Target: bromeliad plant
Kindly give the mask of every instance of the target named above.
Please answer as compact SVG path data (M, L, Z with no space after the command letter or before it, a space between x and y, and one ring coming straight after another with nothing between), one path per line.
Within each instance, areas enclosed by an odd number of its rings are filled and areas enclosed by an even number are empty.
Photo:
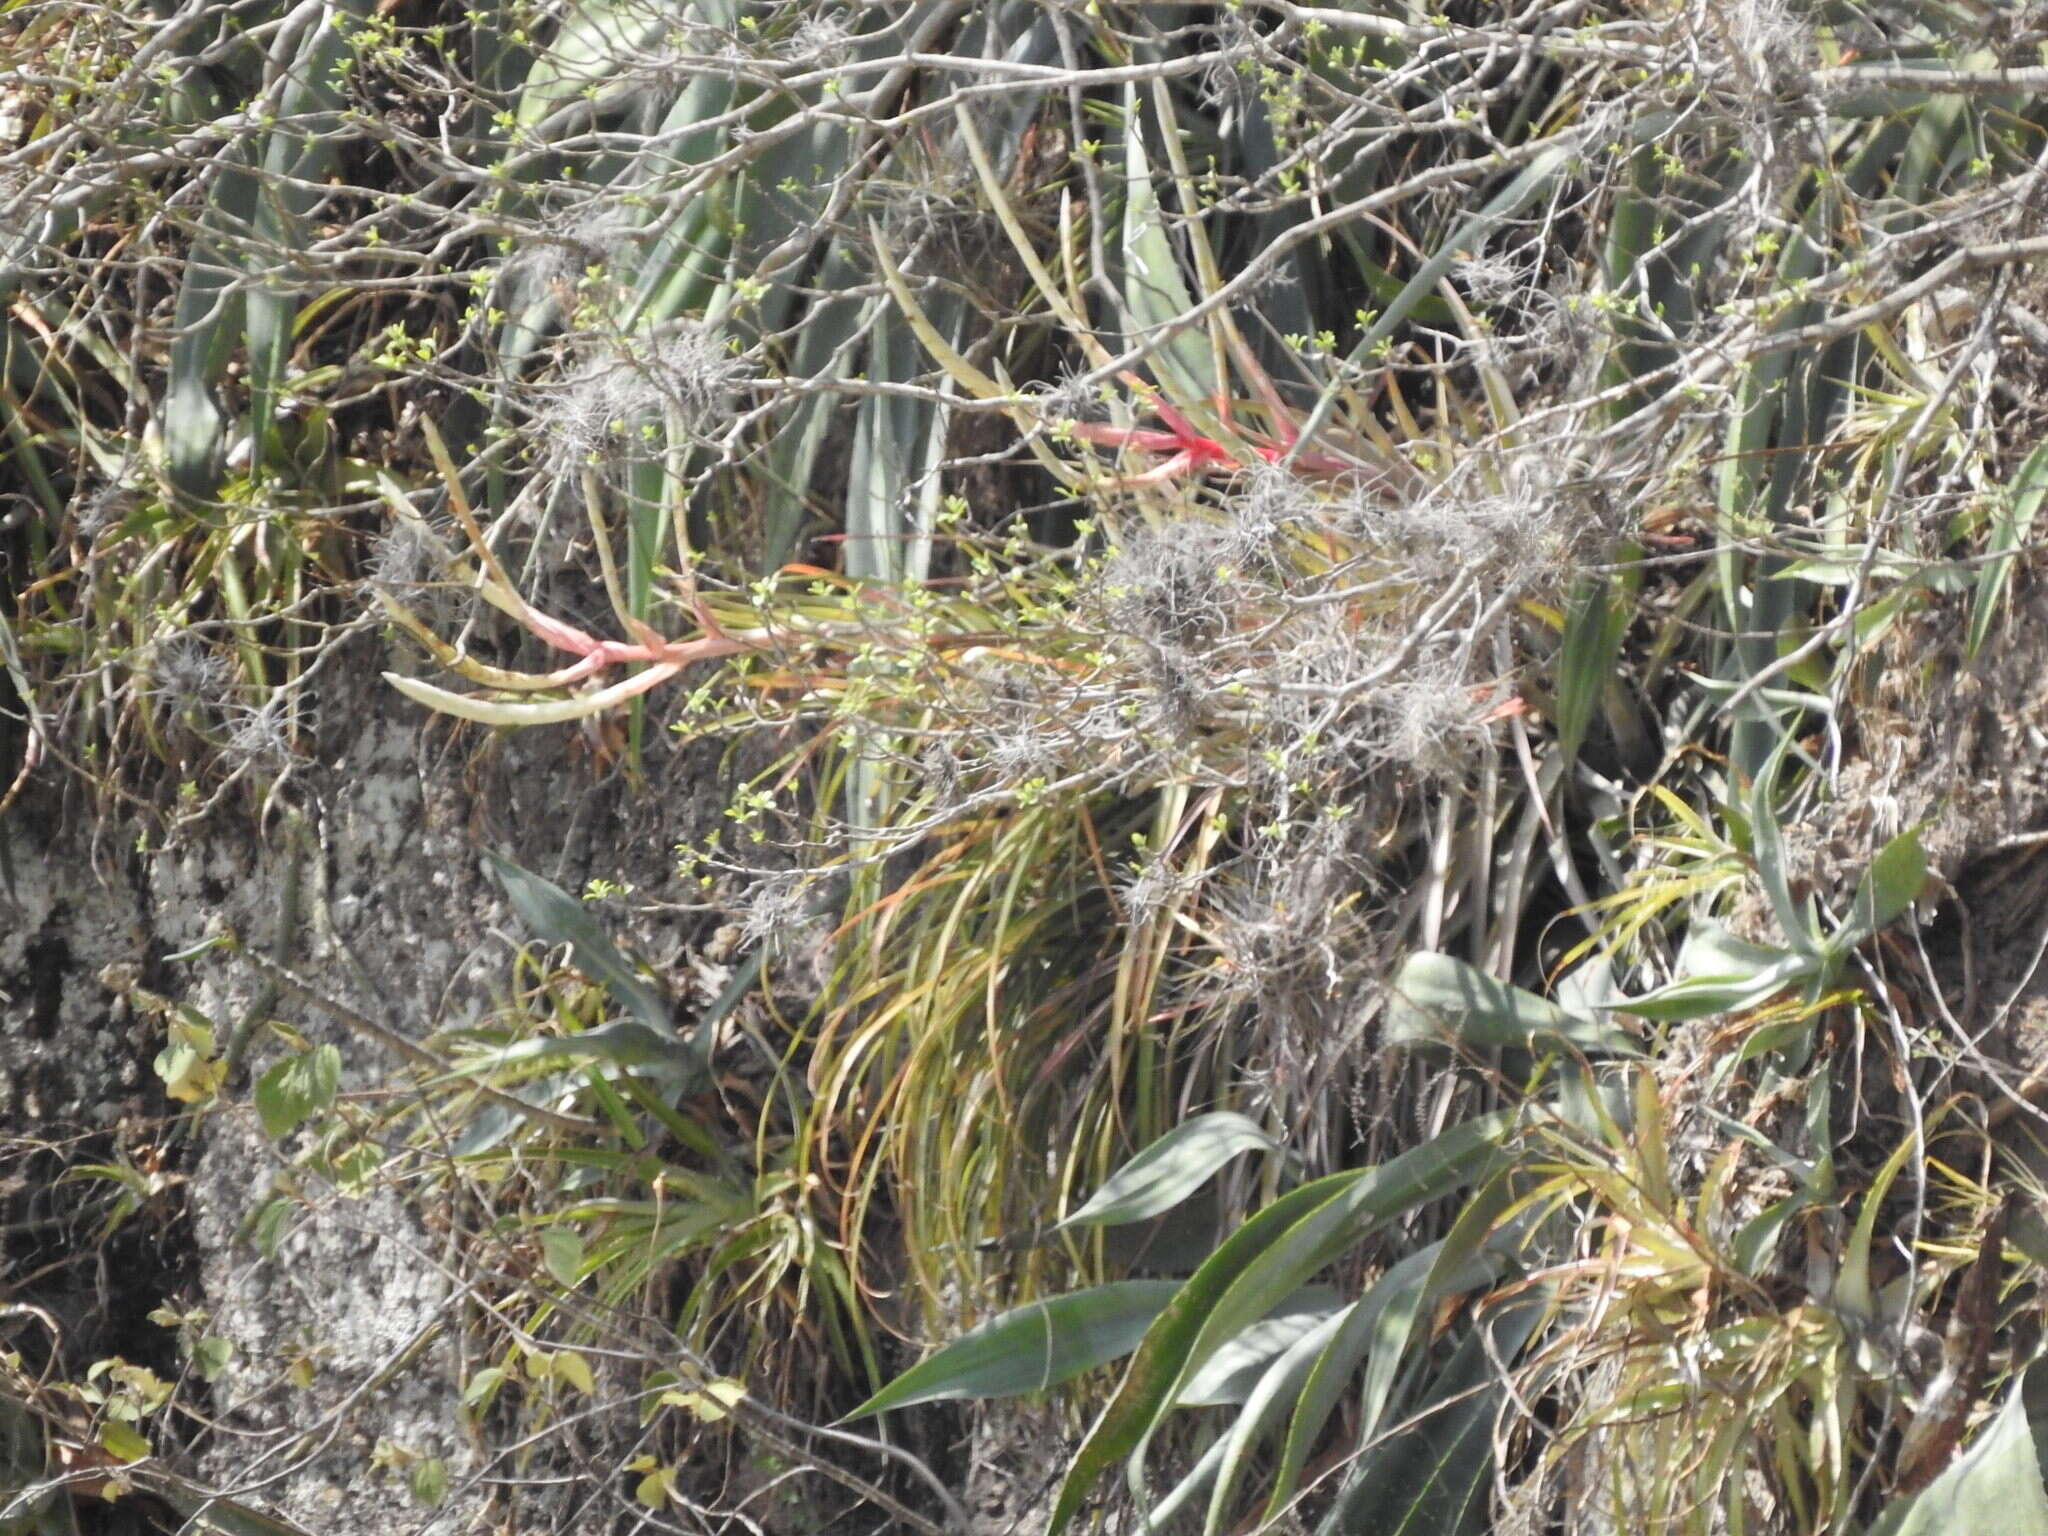
M1887 1523L1901 1520L1954 1444L1955 1371L1981 1384L2006 1218L1967 1180L1917 1209L1950 1231L1903 1264L1878 1242L1908 1162L1975 1158L1982 1130L1946 1124L1949 1107L1912 1128L1859 1194L1840 1183L1826 1074L1788 1094L1780 1068L1811 1053L1768 1025L1675 1078L1648 1064L1643 1023L1767 1015L1773 997L1824 983L1830 960L1802 973L1752 946L1715 970L1631 999L1565 986L1566 1005L1507 986L1445 955L1414 955L1393 985L1388 1044L1535 1065L1512 1108L1465 1121L1379 1167L1306 1181L1266 1205L1181 1280L1124 1279L1010 1310L947 1345L862 1405L877 1414L928 1401L1042 1391L1128 1354L1122 1382L1071 1462L1052 1520L1064 1530L1122 1462L1133 1516L1150 1530L1199 1514L1201 1530L1268 1529L1305 1509L1321 1511L1319 1529L1485 1530L1504 1467L1533 1454L1539 1467L1501 1495L1509 1509L1578 1529L1624 1524L1674 1532L1839 1525L1860 1498L1853 1447L1896 1419L1909 1447ZM1154 1220L1198 1193L1235 1157L1281 1148L1241 1115L1195 1116L1143 1150L1051 1233ZM1901 843L1866 877L1861 918L1819 948L1841 958L1903 912L1920 885L1913 845ZM1166 1491L1148 1488L1148 1448L1178 1415L1221 1406L1205 1453ZM1359 1248L1372 1255L1355 1291L1315 1284ZM1941 1498L1994 1497L1961 1466ZM1952 1312L1938 1360L1931 1312L1945 1295ZM1788 1114L1799 1134L1766 1134Z
M753 736L728 835L682 851L696 895L743 903L764 1005L816 1000L771 1025L775 1091L730 1139L676 1106L719 1062L680 1057L637 973L586 941L543 975L410 1087L464 1137L462 1176L539 1297L484 1384L556 1410L672 1264L701 1277L680 1333L698 1348L815 1326L865 1393L891 1328L923 1339L999 1314L870 1405L1031 1388L1133 1354L1060 1500L1071 1518L1113 1466L1206 1524L1395 1508L1445 1530L1522 1510L1532 1523L1847 1528L1947 1456L1993 1376L1978 1347L1999 1261L1971 1112L1944 1071L1982 1031L1918 1025L1892 925L1958 844L1893 834L1945 809L1922 790L1893 825L1843 828L1881 707L1928 684L1905 636L1952 631L1974 667L2020 622L2047 456L2021 451L2027 260L2045 114L2025 37L1961 56L1947 10L1596 4L1563 30L1542 7L1500 6L1472 24L1388 8L749 5L738 0L488 0L448 16L342 1L77 20L19 5L2 20L29 126L0 161L0 449L36 516L4 514L11 601L0 646L45 761L163 758L203 808L239 747L288 798L350 579L448 676L391 676L408 698L485 727L574 725L631 774L678 732ZM1205 1182L1231 1237L1174 1272L1114 1279L1121 1239ZM1175 1426L1227 1399L1241 1411L1185 1466ZM1831 831L1876 856L1855 886L1806 851ZM1908 1358L1944 1316L1954 1365L1938 1393ZM773 1348L738 1347L731 1368L789 1383ZM1507 985L1565 972L1552 1000ZM681 1497L650 1467L641 1504Z
M1513 601L1572 540L1559 492L1512 441L1513 408L1496 369L1472 402L1438 380L1426 409L1391 375L1332 369L1319 405L1295 408L1241 327L1199 221L1184 223L1201 314L1159 198L1203 207L1182 139L1182 107L1162 88L1125 95L1119 208L1062 201L1055 256L1041 251L971 112L953 113L954 140L1055 339L1129 394L1130 422L1093 421L1090 389L1034 392L967 355L945 314L946 282L878 221L870 235L891 314L938 364L948 389L1007 415L1036 464L1087 513L1075 544L1049 548L1018 530L975 531L971 504L952 498L890 537L926 553L887 571L873 564L871 520L850 516L844 572L793 565L742 593L713 591L672 487L663 493L678 595L698 634L675 642L652 632L628 572L650 547L644 529L617 540L613 493L589 470L580 476L597 559L623 640L600 641L520 597L444 464L449 503L470 538L480 594L577 662L524 677L458 655L390 595L386 610L481 694L395 677L410 697L485 724L530 724L584 717L653 690L694 660L733 659L733 690L766 723L824 728L748 790L747 837L807 797L817 818L802 840L812 879L848 875L836 974L809 1033L817 1166L845 1189L856 1254L873 1201L915 1187L906 1249L926 1299L988 1283L977 1234L1033 1222L1047 1192L1006 1181L1020 1150L1047 1135L1063 1148L1053 1190L1099 1174L1130 1127L1157 1135L1175 1102L1212 1096L1251 1063L1291 1082L1254 1108L1289 1127L1351 1069L1313 1042L1338 1011L1342 954L1410 932L1433 944L1469 922L1497 949L1532 888L1525 866L1498 888L1448 820L1423 824L1417 785L1476 756L1496 815L1534 783L1481 751L1493 722L1526 735L1509 675L1519 651ZM1451 256L1427 256L1360 339L1369 357L1427 302L1475 338L1481 326L1444 278ZM1381 920L1338 888L1354 869L1428 866L1431 896ZM1085 279L1120 302L1128 359L1117 359L1087 322L1077 250L1108 232L1118 253ZM1444 239L1478 241L1540 193L1562 161L1542 158ZM1266 1038L1231 1039L1230 1023L1256 1002L1273 1004ZM962 574L918 583L931 551ZM1289 991L1282 976L1321 971L1320 990ZM1165 145L1169 176L1154 175L1147 135ZM914 871L885 881L891 857L913 852Z

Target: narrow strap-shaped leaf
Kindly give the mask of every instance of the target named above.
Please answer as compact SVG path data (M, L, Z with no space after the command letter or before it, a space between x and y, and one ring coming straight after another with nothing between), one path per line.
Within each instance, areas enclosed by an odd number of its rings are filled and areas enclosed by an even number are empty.
M1105 1182L1084 1205L1059 1224L1060 1228L1119 1225L1147 1220L1176 1206L1233 1157L1254 1149L1273 1150L1276 1142L1247 1117L1227 1110L1192 1117L1153 1142Z
M1492 1475L1493 1421L1506 1392L1497 1379L1498 1362L1511 1362L1520 1352L1547 1307L1547 1297L1539 1294L1518 1299L1472 1328L1443 1372L1433 1380L1404 1431L1369 1446L1357 1461L1346 1487L1319 1529L1318 1536L1475 1536L1483 1530Z
M1504 983L1449 955L1419 952L1408 957L1390 990L1385 1023L1387 1043L1414 1046L1455 1044L1476 1050L1507 1048L1578 1051L1605 1054L1637 1054L1636 1041L1620 1028L1572 1013L1529 992Z
M321 196L317 183L327 176L335 160L342 99L338 84L356 50L351 27L342 23L362 17L370 0L315 1L295 56L284 64L285 78L278 99L278 122L265 141L254 221L255 244L251 256L253 284L247 295L245 321L252 463L261 464L274 429L277 403L299 299L295 293L274 283L265 268L273 268L303 244L306 218Z
M1341 1319L1299 1393L1264 1516L1268 1522L1275 1520L1294 1493L1309 1456L1359 1366L1373 1346L1380 1320L1389 1308L1422 1289L1444 1245L1440 1241L1399 1259Z
M251 149L246 140L224 152L186 268L175 310L176 331L170 349L162 424L165 469L172 486L183 496L200 502L211 498L219 488L224 469L224 441L227 419L215 397L245 316L244 298L237 285L245 271L232 242L249 239L256 208L259 187Z
M1331 1315L1275 1359L1244 1404L1226 1436L1205 1526L1205 1536L1214 1536L1222 1530L1232 1496L1253 1454L1300 1398L1302 1390L1351 1316L1364 1304L1361 1300Z
M1623 576L1602 574L1582 579L1568 608L1564 633L1558 656L1556 685L1558 750L1567 759L1575 757L1587 734L1599 704L1613 676L1615 662L1633 615L1633 605L1626 600L1627 581ZM1622 549L1619 558L1623 566L1639 552L1631 547Z
M1204 1407L1247 1402L1273 1361L1344 1309L1338 1294L1331 1287L1311 1285L1300 1289L1210 1354L1176 1395L1175 1407Z
M1204 1319L1236 1275L1305 1214L1329 1203L1363 1176L1359 1171L1331 1174L1281 1196L1242 1225L1182 1284L1149 1328L1116 1393L1068 1467L1048 1529L1052 1536L1063 1531L1100 1475L1140 1443L1178 1383L1184 1362Z
M1217 391L1203 332L1185 327L1174 329L1194 307L1158 203L1150 162L1143 141L1143 117L1135 85L1127 89L1125 139L1125 199L1123 225L1124 297L1135 330L1131 342L1151 345L1148 361L1172 404L1205 417L1204 403ZM1177 132L1175 123L1162 123L1162 133Z
M1501 1112L1459 1125L1442 1136L1372 1170L1335 1174L1290 1192L1253 1217L1198 1270L1148 1332L1117 1393L1078 1452L1062 1486L1049 1529L1056 1535L1065 1528L1096 1478L1110 1465L1129 1456L1134 1476L1141 1470L1143 1447L1190 1377L1223 1343L1272 1310L1338 1254L1389 1217L1451 1191L1484 1171L1513 1122L1513 1112Z
M560 887L487 850L484 858L517 913L537 937L550 944L568 944L577 966L602 984L636 1021L661 1036L672 1037L671 1014L666 1000L623 956L583 904Z
M1044 1389L1130 1352L1181 1285L1173 1280L1127 1280L1055 1297L1000 1314L969 1331L890 1383L847 1416L850 1420L923 1402L1013 1395Z
M2001 496L1993 516L1986 551L1991 557L1980 570L1973 599L1965 655L1974 663L1989 633L2010 577L2019 547L2025 542L2048 491L2048 442L2036 446L2021 464Z

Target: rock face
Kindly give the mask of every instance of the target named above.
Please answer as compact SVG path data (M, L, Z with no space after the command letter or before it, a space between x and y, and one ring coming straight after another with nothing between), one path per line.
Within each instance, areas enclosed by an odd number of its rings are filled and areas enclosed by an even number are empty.
M479 859L488 847L574 891L595 877L632 887L638 920L617 912L639 954L675 977L679 1017L719 970L690 962L716 921L691 910L646 917L675 898L672 849L718 819L716 751L650 742L644 784L574 753L571 732L543 732L504 741L424 715L377 680L382 658L360 639L352 679L323 704L320 734L280 782L230 794L202 820L180 824L92 799L83 786L46 773L5 823L8 878L0 888L0 1281L51 1315L60 1375L83 1380L94 1361L117 1356L173 1382L216 1428L168 1415L150 1428L202 1483L270 1508L325 1536L466 1528L485 1500L458 1411L464 1298L449 1243L390 1193L311 1190L292 1176L293 1141L268 1138L249 1099L250 1076L281 1054L263 1019L276 1018L342 1053L342 1094L371 1088L397 1064L385 1050L214 941L224 928L323 995L414 1039L484 1012L503 991L521 931ZM154 1064L176 1025L202 1022L229 1070L215 1105L182 1118ZM202 1335L234 1346L208 1384L191 1377L190 1341ZM277 1188L299 1195L259 1252L249 1224ZM0 1338L38 1372L48 1353L43 1330L12 1330ZM414 1486L437 1459L448 1490L435 1513ZM131 1183L78 1174L85 1165L128 1169Z

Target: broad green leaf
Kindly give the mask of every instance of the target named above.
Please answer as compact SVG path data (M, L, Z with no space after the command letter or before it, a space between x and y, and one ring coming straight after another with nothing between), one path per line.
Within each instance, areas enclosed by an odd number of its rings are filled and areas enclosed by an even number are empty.
M273 1197L260 1206L246 1222L243 1235L264 1259L275 1259L290 1219L297 1207L295 1202L285 1197Z
M472 1409L486 1408L507 1379L507 1372L503 1367L491 1366L475 1372L465 1385L461 1398L464 1407Z
M581 1280L584 1257L584 1247L581 1237L573 1228L557 1224L541 1230L540 1241L545 1267L557 1283L567 1288L572 1288Z
M1781 991L1818 973L1817 963L1807 957L1782 953L1766 967L1746 973L1689 977L1616 1005L1623 1011L1658 1022L1676 1022L1747 1010L1764 1002Z
M130 1425L119 1420L109 1419L101 1427L99 1434L100 1446L122 1463L132 1463L144 1460L153 1454L148 1440Z
M1222 1345L1291 1297L1308 1279L1388 1219L1482 1177L1496 1162L1496 1152L1514 1117L1505 1111L1463 1123L1379 1167L1364 1173L1320 1207L1303 1216L1237 1274L1204 1321L1183 1369L1183 1381L1197 1372Z
M209 1335L194 1341L191 1351L192 1363L203 1379L210 1382L218 1380L231 1362L235 1351L235 1346L232 1340L216 1335Z
M1859 883L1849 915L1841 931L1832 937L1829 946L1831 955L1844 956L1897 920L1919 896L1928 879L1928 861L1916 831L1909 830L1892 839L1876 856Z
M1217 1111L1194 1117L1157 1139L1106 1181L1082 1207L1060 1223L1060 1229L1081 1226L1107 1226L1138 1222L1161 1214L1183 1201L1224 1164L1247 1150L1274 1150L1277 1144L1249 1118L1231 1111Z
M254 1088L254 1102L266 1134L274 1140L283 1139L307 1119L331 1106L338 1088L341 1065L340 1051L332 1045L324 1045L278 1062L259 1077Z
M1086 1370L1129 1353L1183 1285L1173 1280L1126 1280L1055 1297L1006 1312L974 1328L898 1378L847 1416L850 1420L923 1402L1013 1395L1045 1389Z
M415 1499L429 1509L438 1508L445 1500L448 1489L448 1470L443 1458L430 1456L416 1461L407 1469L407 1480L409 1489Z
M1385 1018L1385 1037L1389 1044L1420 1046L1454 1044L1477 1050L1510 1048L1632 1055L1639 1050L1632 1036L1617 1027L1573 1014L1555 1004L1489 976L1453 957L1436 953L1410 955L1393 984Z
M1995 1533L1999 1536L2048 1536L2048 1488L2044 1488L2039 1438L2048 1434L2048 1406L2040 1401L2048 1392L2048 1379L2037 1366L2029 1368L2009 1390L2004 1404L1992 1422L1980 1431L1968 1449L1920 1493L1892 1503L1872 1526L1868 1536L1961 1536L1965 1533Z

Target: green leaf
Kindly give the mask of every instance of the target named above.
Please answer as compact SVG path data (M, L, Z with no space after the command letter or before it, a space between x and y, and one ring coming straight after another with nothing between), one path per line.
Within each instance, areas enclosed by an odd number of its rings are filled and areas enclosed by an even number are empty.
M1449 1192L1485 1172L1515 1117L1508 1111L1470 1121L1374 1170L1339 1172L1293 1190L1250 1218L1189 1278L1147 1331L1116 1394L1071 1462L1048 1529L1055 1536L1065 1529L1101 1472L1128 1456L1140 1467L1144 1445L1187 1381L1221 1345L1276 1308L1316 1272L1386 1219Z
M1394 983L1386 1014L1385 1035L1388 1043L1416 1047L1455 1044L1478 1050L1505 1048L1572 1051L1616 1055L1638 1055L1635 1039L1617 1027L1573 1014L1550 1002L1487 975L1453 957L1435 953L1411 954Z
M343 17L358 18L368 9L368 0L338 0L331 11L313 16L295 54L285 64L277 104L277 123L262 149L263 188L253 213L255 243L247 260L254 283L245 297L246 367L253 464L262 465L273 431L294 321L299 309L298 295L278 282L278 271L309 239L305 221L326 193L325 184L335 161L344 101L338 86L354 57L355 27L339 25Z
M1574 150L1561 144L1540 149L1507 186L1460 223L1456 231L1416 270L1397 295L1384 306L1347 357L1348 367L1369 371L1380 367L1379 348L1436 290L1463 254L1480 250L1499 225L1519 213L1572 159ZM1345 392L1334 388L1324 390L1307 420L1298 427L1301 442L1312 441L1325 425Z
M147 1459L153 1453L148 1440L130 1425L110 1418L100 1427L99 1442L108 1453L124 1463L132 1463Z
M1399 1375L1418 1330L1437 1301L1484 1283L1499 1272L1499 1261L1482 1251L1499 1234L1501 1217L1514 1205L1514 1182L1510 1170L1503 1168L1472 1196L1444 1241L1432 1247L1435 1258L1413 1285L1389 1292L1371 1335L1368 1366L1361 1392L1359 1419L1361 1443L1368 1443L1380 1430ZM1401 1270L1397 1264L1388 1277ZM1420 1335L1427 1340L1426 1325Z
M564 1349L554 1353L550 1365L550 1374L553 1380L571 1387L586 1396L593 1396L596 1391L594 1376L586 1358L576 1350Z
M1403 1431L1369 1445L1362 1453L1336 1503L1319 1529L1319 1536L1475 1536L1484 1531L1491 1480L1494 1421L1505 1395L1496 1361L1510 1362L1518 1355L1545 1311L1547 1298L1536 1295L1503 1309L1469 1332L1451 1361L1435 1379Z
M1916 831L1910 830L1891 840L1877 855L1861 879L1847 921L1828 946L1831 955L1845 956L1896 920L1917 900L1927 881L1929 871L1927 858Z
M621 954L591 915L587 906L556 885L525 870L488 850L484 856L518 915L536 935L549 944L570 946L576 965L604 986L637 1020L659 1033L668 1031L671 1025L667 1002Z
M1820 951L1811 916L1791 895L1787 859L1772 790L1781 756L1774 753L1767 767L1757 775L1750 799L1751 849L1758 875L1777 922L1788 943L1799 952L1817 957Z
M198 1340L192 1346L191 1355L194 1366L205 1381L215 1381L224 1373L232 1359L235 1346L231 1340L217 1335L209 1335Z
M246 1229L246 1238L260 1255L267 1260L275 1259L289 1220L296 1206L291 1199L280 1196L266 1201L249 1220Z
M1055 1230L1081 1226L1109 1226L1143 1221L1166 1212L1193 1193L1209 1177L1235 1156L1252 1149L1274 1150L1278 1144L1247 1117L1227 1110L1198 1115L1163 1135L1128 1162Z
M1357 1369L1382 1336L1382 1319L1393 1307L1411 1314L1444 1246L1440 1241L1407 1255L1395 1263L1343 1317L1300 1390L1264 1517L1274 1521L1295 1489L1312 1450Z
M333 1104L339 1084L341 1061L339 1049L332 1045L324 1045L278 1062L260 1076L254 1087L254 1102L266 1135L279 1141L312 1116L325 1110Z
M1319 1329L1342 1309L1335 1291L1326 1286L1305 1287L1269 1314L1230 1339L1209 1356L1175 1397L1176 1407L1214 1406L1246 1402L1273 1361Z
M1821 972L1820 957L1742 940L1720 924L1700 920L1690 928L1679 955L1677 980L1637 997L1613 1001L1613 1009L1656 1021L1681 1021L1746 1010Z
M186 261L175 313L175 328L169 354L161 422L165 468L171 484L180 494L195 501L209 500L218 489L225 470L224 437L228 420L215 399L215 391L226 370L245 312L244 296L237 284L242 274L230 242L248 237L257 208L259 189L249 143L235 145L221 156L205 214Z
M1999 1413L1958 1459L1920 1493L1892 1503L1870 1529L1869 1536L1959 1536L1965 1532L1997 1532L2001 1536L2048 1536L2048 1488L2044 1488L2040 1440L2048 1431L2048 1407L2041 1400L2048 1392L2048 1377L2037 1366L2028 1369L2010 1391Z
M1920 1138L1908 1135L1880 1168L1863 1197L1858 1219L1844 1248L1835 1283L1834 1299L1838 1307L1867 1322L1876 1317L1876 1299L1871 1283L1870 1261L1876 1224L1886 1196L1909 1156L1923 1144Z
M1203 1322L1234 1278L1306 1213L1318 1209L1366 1175L1349 1171L1329 1175L1285 1194L1254 1215L1216 1250L1173 1295L1146 1333L1119 1389L1069 1466L1048 1531L1050 1536L1059 1536L1100 1474L1140 1444L1179 1383L1181 1368Z
M1205 1528L1206 1536L1213 1536L1222 1529L1232 1495L1252 1456L1299 1400L1304 1387L1349 1319L1364 1303L1355 1302L1323 1318L1314 1328L1301 1336L1262 1373L1227 1434Z
M544 1228L540 1235L544 1263L550 1275L564 1288L573 1288L582 1277L584 1247L581 1237L574 1229L561 1225Z
M461 1400L464 1407L474 1410L486 1408L507 1379L507 1372L503 1367L491 1366L477 1371L470 1377L463 1390Z
M1988 634L2011 574L2018 548L2025 542L2048 490L2048 442L2038 445L2021 464L1995 513L1985 551L1993 557L1981 568L1973 601L1965 657L1974 663Z
M1213 392L1213 383L1206 381L1212 370L1204 331L1187 327L1167 334L1172 326L1194 308L1154 190L1151 165L1143 142L1142 114L1135 85L1126 91L1125 199L1123 223L1124 297L1136 333L1130 339L1135 344L1152 344L1148 360L1169 401L1185 410L1199 410ZM1160 126L1164 133L1176 133L1176 124L1167 121Z
M1634 612L1624 582L1610 575L1582 579L1573 595L1558 656L1556 686L1558 751L1567 759L1575 757L1586 736L1596 710L1614 674L1614 665Z
M579 5L568 16L545 53L533 65L520 92L515 118L521 127L533 127L564 106L583 96L589 88L608 85L657 41L669 22L662 7L649 6L637 0Z
M1128 1354L1144 1335L1147 1327L1181 1288L1181 1281L1128 1279L1015 1308L979 1325L901 1376L848 1415L850 1420L923 1402L1012 1395L1045 1389L1095 1366Z
M409 1489L415 1499L427 1508L438 1508L445 1500L448 1489L448 1474L446 1464L442 1458L429 1456L416 1461L408 1468L407 1477Z
M636 1020L624 1019L571 1035L533 1037L464 1062L462 1068L441 1081L477 1076L507 1067L542 1060L560 1060L578 1063L605 1062L626 1070L653 1069L682 1081L702 1081L703 1066L692 1047L677 1039L657 1033Z

